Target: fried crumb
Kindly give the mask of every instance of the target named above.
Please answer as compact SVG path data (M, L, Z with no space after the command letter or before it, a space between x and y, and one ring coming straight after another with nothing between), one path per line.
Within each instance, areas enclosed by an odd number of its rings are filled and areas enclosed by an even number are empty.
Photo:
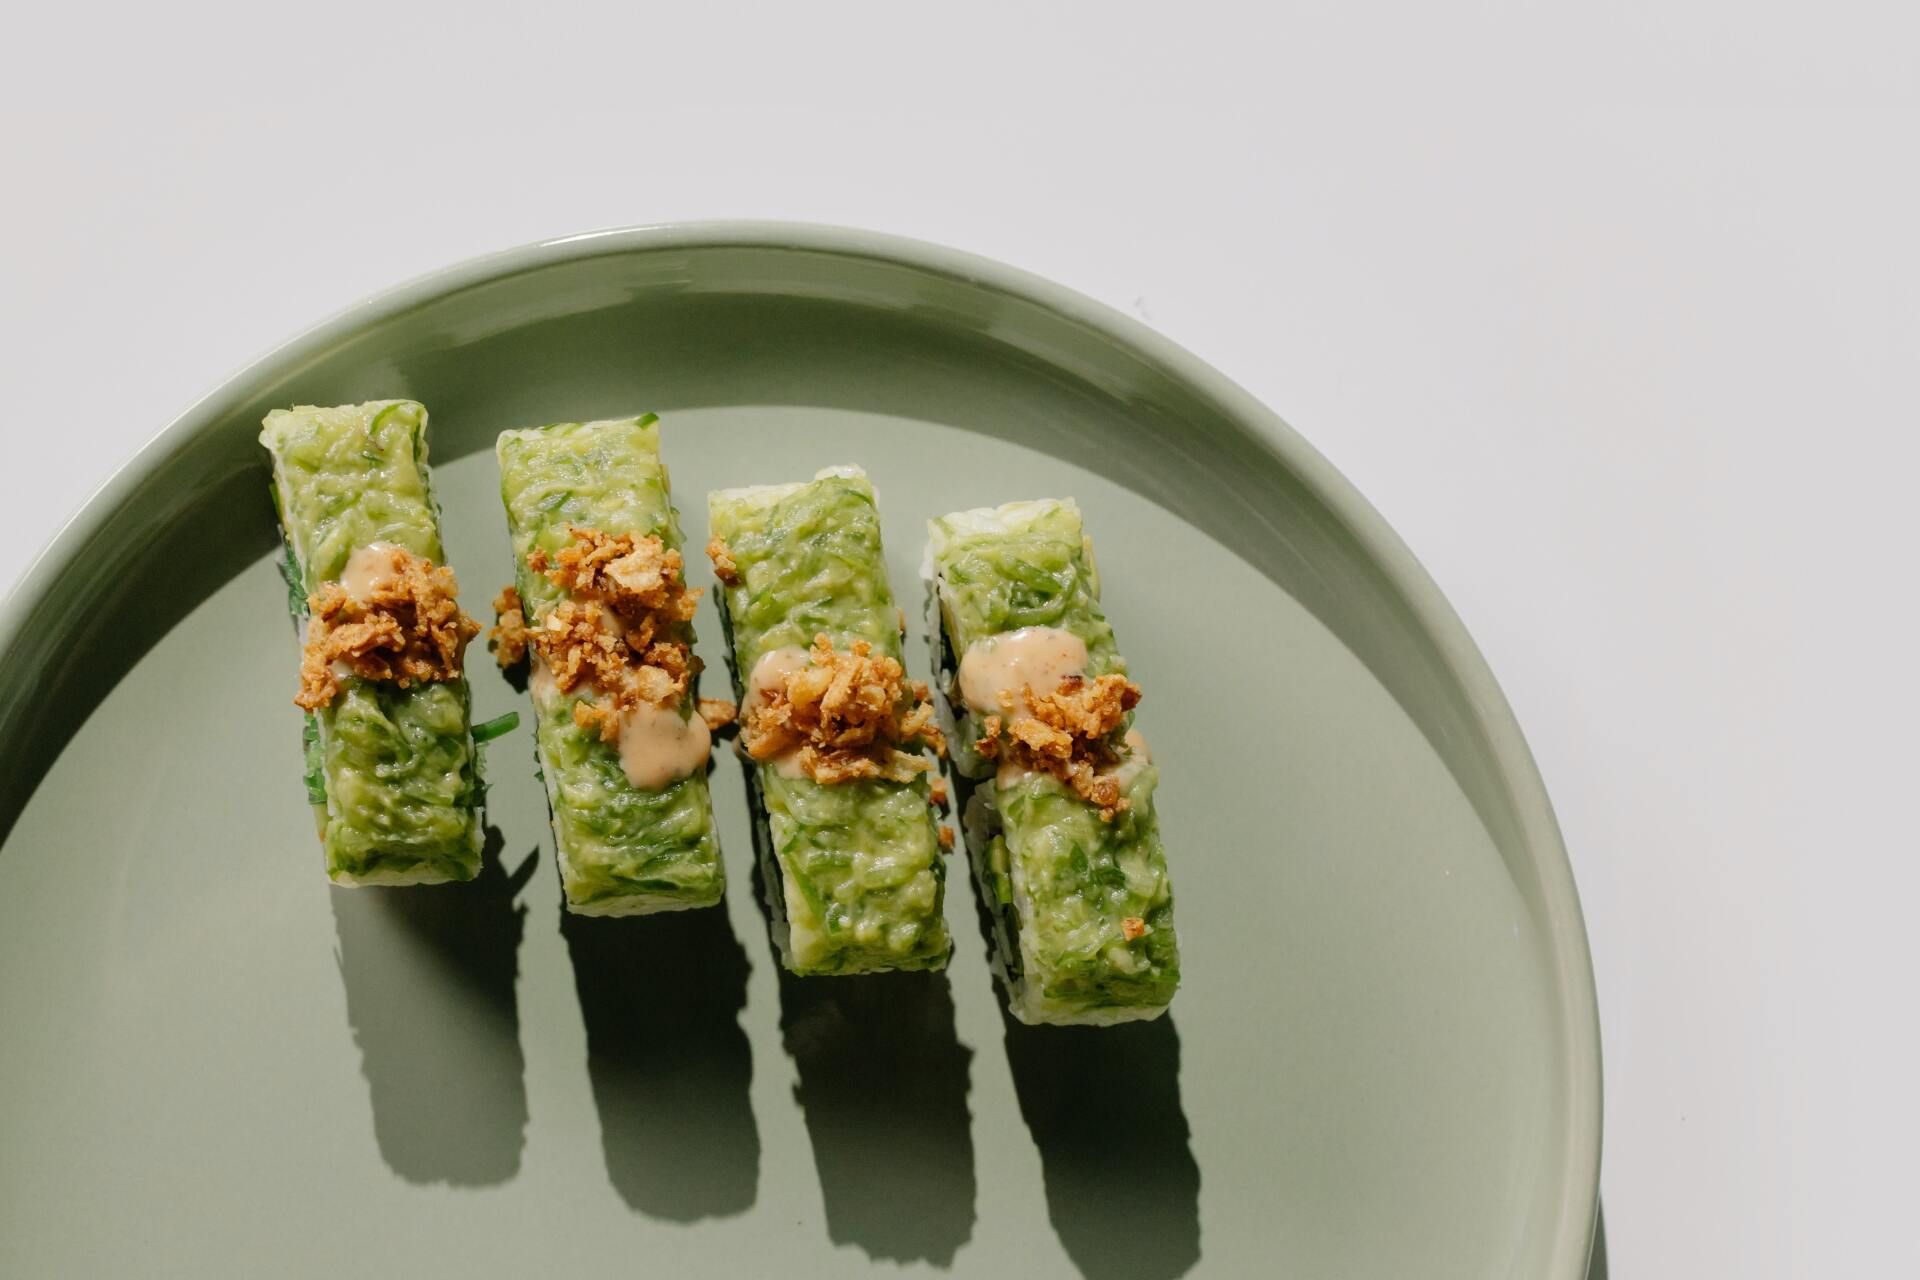
M921 744L940 752L945 745L923 682L905 680L902 665L894 658L874 655L869 641L855 641L848 652L835 651L824 632L815 637L808 666L787 675L782 686L770 689L746 708L741 741L750 758L764 761L792 753L805 774L823 785L874 777L903 783L934 767L925 756L901 749Z
M1112 674L1090 679L1069 675L1054 692L1038 693L1027 687L1019 697L1010 692L1001 694L1003 716L986 716L976 749L983 758L1001 760L1024 769L1053 774L1096 810L1105 822L1130 806L1110 768L1118 760L1107 740L1141 698L1140 688L1123 676Z
M603 742L611 744L618 741L620 729L620 711L618 707L605 702L592 699L581 699L572 705L572 717L577 727L594 734Z
M503 588L493 602L497 622L489 632L489 644L500 667L505 669L517 666L526 659L529 643L529 635L522 602L515 587L510 585Z
M310 618L301 667L301 688L293 701L306 710L316 710L331 703L340 691L336 663L362 680L391 682L403 688L413 684L456 679L461 675L464 650L481 627L457 606L457 582L451 569L393 546L388 571L374 580L368 599L358 599L337 582L326 582L308 598Z
M955 834L953 828L943 824L938 827L937 831L938 845L943 852L949 852L953 849L955 842Z
M701 665L692 654L687 629L702 592L685 587L682 556L655 536L611 535L592 528L569 527L569 544L550 556L539 548L529 555L527 564L569 594L526 630L526 643L540 658L563 693L589 685L597 696L574 704L575 723L611 742L617 738L620 711L641 704L673 707L684 698Z
M1137 917L1128 917L1122 920L1122 929L1123 937L1128 941L1134 941L1144 936L1148 930L1144 919Z
M691 622L701 591L685 587L682 556L655 536L611 535L596 529L573 526L568 528L570 542L551 557L538 548L529 555L528 565L577 599L601 600L632 626L649 617L664 630L669 622Z
M735 723L738 713L737 705L730 700L707 698L699 698L697 706L698 712L710 731L717 731Z
M949 794L947 782L943 777L935 776L929 782L929 797L932 803L944 811L949 806Z
M720 582L730 586L739 582L738 568L728 544L716 534L710 540L706 548L707 553L713 564L715 575Z

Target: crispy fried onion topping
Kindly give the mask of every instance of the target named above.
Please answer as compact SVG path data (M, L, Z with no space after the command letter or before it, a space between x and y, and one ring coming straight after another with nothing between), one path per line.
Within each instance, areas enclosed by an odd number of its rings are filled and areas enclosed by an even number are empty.
M497 623L488 632L489 646L493 649L497 663L504 669L516 666L525 660L530 642L523 603L515 587L508 584L492 601Z
M621 711L642 704L676 706L700 667L686 639L686 624L692 620L701 591L685 587L681 554L653 536L614 535L576 526L568 528L570 543L551 556L539 548L529 554L528 565L568 594L538 621L529 623L518 592L507 587L494 602L499 618L492 635L496 659L503 667L516 664L531 651L539 658L563 694L587 684L596 695L573 704L574 722L610 743L618 739Z
M869 641L854 641L850 651L836 651L825 634L816 635L807 666L786 674L779 684L748 700L741 742L750 757L761 762L791 755L803 774L824 785L874 777L903 783L934 767L926 756L906 749L921 744L940 755L946 747L924 682L905 680L902 665L892 657L874 655Z
M404 688L414 684L459 678L466 644L479 632L479 625L458 607L454 572L396 546L380 550L389 560L371 580L366 599L352 595L338 582L324 583L308 600L310 615L301 668L301 686L294 703L310 711L329 705L340 691L340 670L364 680L390 682Z
M1027 687L1019 698L1009 691L999 695L1004 715L987 716L975 748L981 756L1023 769L1049 773L1061 780L1080 798L1098 809L1102 821L1111 821L1116 813L1130 807L1112 770L1119 761L1107 740L1142 697L1138 686L1121 675L1111 674L1091 679L1070 675L1051 693L1038 693Z
M709 541L706 551L713 564L716 578L725 585L736 585L739 580L738 568L728 544L716 534Z

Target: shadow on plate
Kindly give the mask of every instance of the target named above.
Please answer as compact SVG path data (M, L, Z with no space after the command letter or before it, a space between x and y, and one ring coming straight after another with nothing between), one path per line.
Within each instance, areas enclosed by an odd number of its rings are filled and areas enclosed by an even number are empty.
M836 1244L855 1243L871 1258L950 1265L957 1250L970 1238L975 1218L975 1176L968 1104L970 1051L956 1040L954 1006L946 973L924 972L803 979L781 971L782 1038L799 1076L793 1093L804 1112L821 1185L829 1237Z
M1604 1203L1599 1203L1596 1208L1596 1220L1587 1273L1587 1280L1608 1280L1609 1273L1604 1208Z
M1106 1028L1027 1026L1003 1011L1006 1050L1022 1114L1041 1156L1049 1217L1066 1252L1083 1275L1102 1280L1170 1280L1191 1271L1200 1258L1198 1207L1200 1172L1192 1154L1179 1085L1180 1042L1171 1017Z
M562 912L560 931L566 941L587 1033L587 1069L601 1125L603 1149L609 1180L628 1207L655 1217L682 1222L745 1212L756 1200L761 1146L749 1094L752 1071L751 1047L737 1017L746 1004L750 964L722 905L635 920L586 917Z
M871 1259L950 1266L958 1249L970 1239L975 1219L976 1182L969 1105L971 1051L957 1040L951 988L945 971L802 978L785 971L776 956L783 1042L799 1076L792 1092L804 1115L820 1180L829 1240L859 1246ZM765 911L762 866L756 858L753 874L755 895Z
M481 875L471 883L423 887L330 889L338 942L337 963L346 991L348 1015L369 1089L375 1136L383 1159L395 1173L410 1183L480 1186L504 1183L518 1172L528 1116L515 987L526 909L515 900L535 869L532 854L509 876L502 863L500 834L488 828Z

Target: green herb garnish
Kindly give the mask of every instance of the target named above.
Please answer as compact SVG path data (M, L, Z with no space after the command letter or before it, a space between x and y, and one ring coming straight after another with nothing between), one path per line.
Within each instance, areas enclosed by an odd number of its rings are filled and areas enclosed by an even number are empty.
M519 724L519 716L517 711L510 711L488 721L474 725L471 731L473 740L476 745L486 743L516 729Z

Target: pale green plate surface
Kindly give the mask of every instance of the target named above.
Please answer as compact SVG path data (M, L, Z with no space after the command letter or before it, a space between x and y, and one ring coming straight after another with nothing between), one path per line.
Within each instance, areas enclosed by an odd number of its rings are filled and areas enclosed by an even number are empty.
M293 341L187 413L107 487L47 554L0 615L0 1274L653 1274L840 1276L876 1265L972 1276L1581 1276L1599 1167L1599 1064L1590 970L1572 881L1537 774L1492 678L1439 594L1372 510L1279 420L1191 357L1106 309L1015 271L925 245L819 228L718 224L587 236L489 258L402 288ZM725 909L675 917L563 923L526 731L491 747L493 862L480 884L431 890L329 890L301 791L295 643L284 610L257 420L271 406L389 396L426 402L449 553L476 616L511 571L490 444L504 427L657 410L691 549L705 544L704 492L857 461L874 476L919 674L917 568L928 514L1019 497L1077 496L1100 553L1107 607L1146 696L1139 719L1162 766L1161 814L1177 895L1186 980L1169 1021L1111 1030L1033 1031L1002 1020L961 868L947 898L958 949L947 976L796 981L778 975L749 880L751 849L740 765L718 756L713 787L731 883ZM473 669L477 719L526 705L482 659ZM718 693L718 624L706 603L697 625Z

